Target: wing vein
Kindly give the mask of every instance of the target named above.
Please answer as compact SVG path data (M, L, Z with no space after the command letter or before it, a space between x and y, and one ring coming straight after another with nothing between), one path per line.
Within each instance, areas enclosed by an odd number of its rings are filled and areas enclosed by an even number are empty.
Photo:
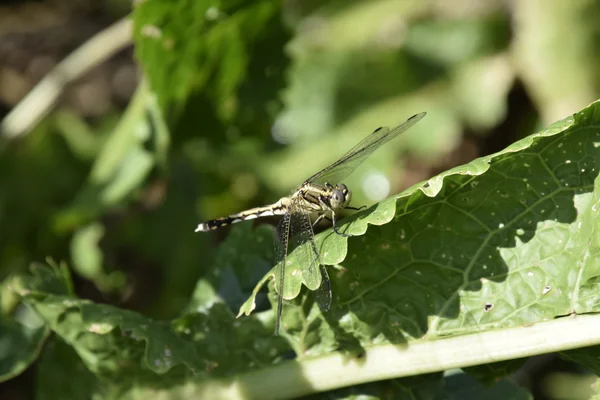
M423 112L414 115L402 124L391 130L387 127L379 128L360 142L336 161L327 167L318 172L306 180L305 183L321 182L325 182L329 176L336 175L336 182L328 182L331 183L337 183L349 175L371 154L381 146L409 129L424 117L427 113Z

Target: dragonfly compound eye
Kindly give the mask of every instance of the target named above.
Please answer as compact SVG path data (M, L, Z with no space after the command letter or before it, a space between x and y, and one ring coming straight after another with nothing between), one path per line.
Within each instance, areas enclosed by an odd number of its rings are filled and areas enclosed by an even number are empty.
M330 204L333 209L337 209L342 207L347 201L346 195L348 191L347 192L347 188L345 191L338 188L331 193Z

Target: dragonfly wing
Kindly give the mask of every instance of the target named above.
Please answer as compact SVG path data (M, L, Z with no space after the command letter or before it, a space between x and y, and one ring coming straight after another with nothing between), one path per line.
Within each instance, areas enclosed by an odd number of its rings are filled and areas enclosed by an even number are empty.
M406 122L391 130L387 127L378 128L355 146L334 163L307 179L304 183L339 183L354 171L367 158L376 150L383 145L401 134L413 126L427 114L423 112L410 117Z
M315 281L320 281L315 293L317 304L323 312L327 312L331 305L332 300L331 285L326 267L321 262L320 254L316 246L313 229L308 214L304 214L298 219L301 219L303 242L305 247L310 246L311 256L309 257L310 261L309 272L314 282Z
M316 290L321 283L321 279L319 267L320 263L319 254L314 243L312 228L309 217L305 212L292 212L292 218L290 231L290 267L295 270L287 273L296 279L298 279L311 290Z
M287 261L287 255L290 232L290 224L291 216L288 212L282 218L277 227L277 239L275 242L275 258L278 269L276 284L276 290L278 293L278 299L276 321L276 330L275 334L278 335L280 327L283 303L283 299L285 287L285 269Z
M294 249L292 254L301 271L302 282L311 290L316 291L316 302L323 311L328 311L331 303L331 290L329 278L326 269L321 263L320 254L316 246L311 222L308 214L299 210L298 212L292 212L291 235L291 240L290 249Z
M321 264L320 266L321 276L321 284L316 292L316 299L317 303L322 311L325 312L329 311L332 301L332 297L331 282L328 275L327 270L325 266Z

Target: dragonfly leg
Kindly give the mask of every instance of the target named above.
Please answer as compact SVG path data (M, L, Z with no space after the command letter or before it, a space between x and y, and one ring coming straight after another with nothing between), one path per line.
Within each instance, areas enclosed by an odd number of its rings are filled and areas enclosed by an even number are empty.
M334 232L339 235L343 237L349 237L354 235L343 233L338 230L337 223L336 213L334 212L332 212L332 219Z
M343 208L347 209L354 210L358 211L364 209L366 209L366 207L364 204L363 206L357 207L347 206Z
M322 220L325 218L327 218L325 213L324 213L320 215L319 215L312 225L313 228Z

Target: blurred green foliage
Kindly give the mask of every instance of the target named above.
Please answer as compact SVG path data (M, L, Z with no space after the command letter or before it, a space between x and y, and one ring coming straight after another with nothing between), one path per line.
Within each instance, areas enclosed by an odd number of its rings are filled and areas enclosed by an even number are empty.
M574 4L561 1L485 2L465 0L456 3L409 0L316 1L234 0L150 0L135 2L133 13L135 55L144 77L126 109L90 122L72 110L59 108L19 142L3 143L0 156L0 297L2 301L0 377L8 381L37 361L35 398L142 398L159 392L170 398L215 394L203 386L208 381L281 365L287 358L306 359L336 352L357 355L370 346L531 324L567 314L597 312L598 238L599 103L586 108L600 93L598 23L600 5L590 0ZM273 337L275 292L258 291L273 275L273 229L248 223L211 234L194 234L197 222L274 201L378 127L397 124L421 110L429 115L403 136L381 149L344 183L353 189L353 204L374 206L346 220L348 229L361 237L344 239L325 231L317 239L332 279L334 302L332 312L322 315L300 279L290 277L294 299L285 304L283 337ZM331 398L531 398L527 392L499 378L516 368L482 368L468 371L490 387L484 387L465 374L433 374L353 386L317 396ZM506 150L445 172L424 184L405 188L487 151L498 151L524 137ZM598 361L583 350L563 356L597 372ZM469 159L459 157L469 141L480 145ZM577 115L531 137L533 131L579 111ZM567 268L575 264L584 271L576 281ZM48 257L66 264L39 266ZM255 388L247 385L240 392L251 398ZM236 319L239 310L251 314Z

